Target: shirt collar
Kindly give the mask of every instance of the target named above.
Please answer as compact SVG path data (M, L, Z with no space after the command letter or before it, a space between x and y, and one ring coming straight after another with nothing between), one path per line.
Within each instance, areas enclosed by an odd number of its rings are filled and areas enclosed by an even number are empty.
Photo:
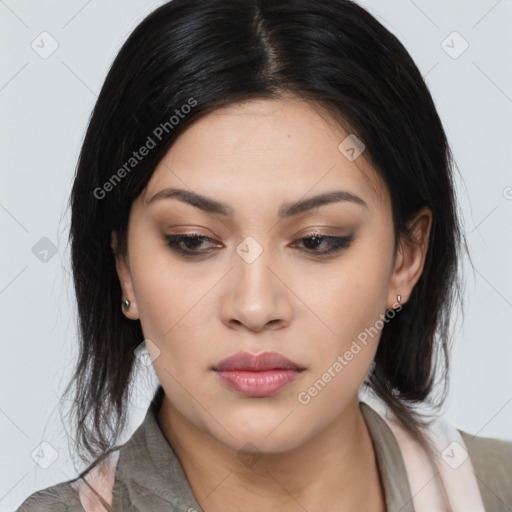
M368 428L373 444L376 456L378 468L385 494L386 510L391 511L410 512L414 512L413 503L406 470L399 446L392 432L378 413L367 404L360 401L360 408Z
M112 510L135 510L141 512L168 512L170 504L174 512L188 512L194 509L198 512L202 510L195 497L177 456L165 437L157 421L157 415L164 396L164 389L160 385L149 407L142 423L127 442L122 446L118 463L113 493ZM374 445L376 460L385 494L386 509L391 511L414 512L405 466L397 443L392 432L377 412L364 402L360 402L360 407Z

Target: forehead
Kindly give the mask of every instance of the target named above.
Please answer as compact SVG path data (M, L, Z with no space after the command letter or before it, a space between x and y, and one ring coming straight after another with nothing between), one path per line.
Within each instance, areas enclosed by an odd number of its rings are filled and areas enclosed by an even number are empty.
M187 188L202 195L213 196L224 202L236 204L248 200L280 203L334 189L343 189L364 198L370 209L377 210L388 207L389 198L381 178L365 158L364 151L358 156L362 146L354 146L351 134L316 104L288 96L280 99L260 99L224 106L198 119L178 137L157 167L142 196L144 204L163 187Z

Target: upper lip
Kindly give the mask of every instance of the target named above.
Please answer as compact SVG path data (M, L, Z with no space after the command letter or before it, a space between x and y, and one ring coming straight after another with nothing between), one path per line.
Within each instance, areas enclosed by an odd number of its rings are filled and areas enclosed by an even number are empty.
M248 352L240 352L223 360L212 368L216 371L231 371L236 370L257 371L261 371L277 369L285 369L304 370L300 366L284 356L275 352L265 352L255 355Z

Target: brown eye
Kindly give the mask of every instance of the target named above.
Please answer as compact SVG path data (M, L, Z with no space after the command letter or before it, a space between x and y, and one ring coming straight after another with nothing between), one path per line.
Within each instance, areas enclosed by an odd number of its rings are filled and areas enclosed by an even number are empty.
M206 254L207 252L211 252L211 250L198 250L204 242L211 241L209 242L214 242L214 240L207 236L190 233L192 234L170 235L165 235L164 237L171 250L185 256L197 256Z
M300 239L307 250L303 252L308 252L312 254L321 256L336 253L344 249L348 248L353 240L353 235L343 237L329 236L315 233L311 235ZM323 247L327 246L328 248L324 250L318 250L318 247Z

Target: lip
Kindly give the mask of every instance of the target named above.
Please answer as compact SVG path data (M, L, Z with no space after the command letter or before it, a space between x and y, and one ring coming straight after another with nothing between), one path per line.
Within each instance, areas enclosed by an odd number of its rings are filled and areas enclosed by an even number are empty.
M219 372L224 371L261 371L281 369L304 370L300 366L284 356L276 352L264 352L257 355L246 352L240 352L223 360L212 369Z
M305 369L279 353L273 352L266 352L256 355L246 352L240 352L222 361L212 369L219 375L223 384L228 388L246 396L257 397L271 396L296 379Z

